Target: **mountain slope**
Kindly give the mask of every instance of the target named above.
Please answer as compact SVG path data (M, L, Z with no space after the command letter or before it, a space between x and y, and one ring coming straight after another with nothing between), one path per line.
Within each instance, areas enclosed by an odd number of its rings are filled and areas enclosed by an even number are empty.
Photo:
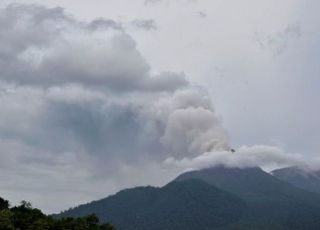
M177 177L175 181L182 181L188 179L200 179L223 190L227 191L236 195L245 200L248 208L239 226L248 226L256 228L259 226L269 226L265 229L270 229L271 225L273 229L320 229L320 195L305 191L280 180L265 172L259 168L250 168L244 169L220 167L218 167L188 172Z
M237 197L199 180L191 179L193 180L175 181L161 188L147 187L141 187L124 190L110 197L84 205L78 207L65 212L55 217L78 216L85 214L95 213L102 221L107 220L115 224L115 226L121 230L190 230L207 230L230 225L237 222L241 219L246 207L243 201Z
M75 217L94 213L103 221L108 220L121 230L210 230L214 229L223 230L235 229L242 230L254 229L293 230L320 230L320 195L300 189L280 180L258 168L249 168L243 169L221 167L188 172L179 176L172 182L162 188L142 187L124 190L107 198L74 208L55 216L58 218L70 216Z
M318 171L308 171L300 168L296 166L291 166L293 167L289 167L275 170L271 172L271 174L281 180L291 184L297 187L307 190L311 192L320 193L320 172Z

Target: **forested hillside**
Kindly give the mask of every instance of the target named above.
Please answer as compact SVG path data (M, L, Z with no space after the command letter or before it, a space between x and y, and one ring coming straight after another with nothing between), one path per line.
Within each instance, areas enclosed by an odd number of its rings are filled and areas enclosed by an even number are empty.
M162 188L148 187L139 187L131 189L127 189L107 198L74 208L54 217L60 218L69 216L76 217L86 215L94 212L102 221L109 220L121 230L211 230L237 223L242 217L246 209L245 203L239 198L227 192L210 185L200 180L193 179L189 180L172 182Z

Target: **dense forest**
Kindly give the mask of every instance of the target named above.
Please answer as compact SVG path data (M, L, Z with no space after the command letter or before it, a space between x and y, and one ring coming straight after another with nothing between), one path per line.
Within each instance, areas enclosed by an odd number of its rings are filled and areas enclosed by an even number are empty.
M8 201L0 197L0 229L3 230L116 230L116 228L109 223L101 224L99 222L99 218L93 214L82 217L77 218L73 218L69 217L58 220L44 214L39 209L33 208L29 202L22 201L19 206L11 207Z

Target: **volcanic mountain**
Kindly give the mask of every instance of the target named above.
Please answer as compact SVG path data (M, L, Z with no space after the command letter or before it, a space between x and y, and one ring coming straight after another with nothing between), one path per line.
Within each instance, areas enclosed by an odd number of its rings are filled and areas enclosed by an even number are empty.
M320 195L299 188L281 180L258 168L229 168L221 166L211 168L187 172L180 175L173 181L161 188L150 187L140 187L124 190L112 196L77 207L54 216L58 218L70 216L75 217L94 213L98 215L101 220L111 222L121 230L174 230L249 229L320 229Z

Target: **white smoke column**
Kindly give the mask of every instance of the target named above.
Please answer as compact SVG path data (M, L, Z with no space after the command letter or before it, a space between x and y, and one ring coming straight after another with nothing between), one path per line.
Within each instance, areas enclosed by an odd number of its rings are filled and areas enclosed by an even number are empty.
M170 114L166 129L162 141L166 145L171 149L176 156L181 157L189 156L198 155L204 152L215 150L224 150L228 148L228 140L227 135L223 128L220 126L220 122L212 111L199 107L197 108L191 107L183 109L177 109Z
M160 97L153 106L151 110L149 116L163 124L163 128L160 140L167 154L178 159L197 156L207 151L228 150L229 148L229 139L226 130L223 128L220 120L213 109L212 103L208 95L194 88L189 89L179 90L172 95Z

